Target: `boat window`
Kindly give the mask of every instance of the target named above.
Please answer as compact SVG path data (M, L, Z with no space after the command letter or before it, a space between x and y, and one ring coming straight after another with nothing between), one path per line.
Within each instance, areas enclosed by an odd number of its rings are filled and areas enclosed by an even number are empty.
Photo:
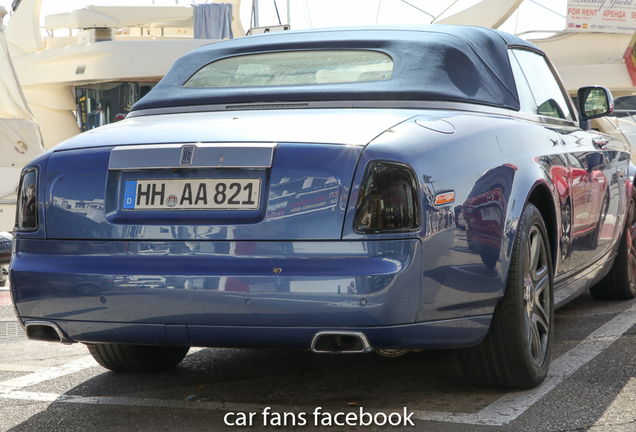
M512 51L516 57L527 80L537 105L537 114L545 116L569 120L574 119L568 105L563 91L544 57L531 51L517 49Z
M615 98L615 110L627 110L636 111L636 96L623 96Z
M11 63L4 35L4 32L0 25L0 118L15 119L23 119L32 120L25 103Z
M393 61L388 55L377 51L357 50L307 50L243 55L222 59L206 65L194 74L183 86L188 87L236 87L281 86L325 84L373 81L390 79L393 69Z
M116 122L125 118L130 111L133 105L153 88L157 84L154 82L110 82L76 87L75 91L77 108L76 113L78 126L82 132L107 124Z

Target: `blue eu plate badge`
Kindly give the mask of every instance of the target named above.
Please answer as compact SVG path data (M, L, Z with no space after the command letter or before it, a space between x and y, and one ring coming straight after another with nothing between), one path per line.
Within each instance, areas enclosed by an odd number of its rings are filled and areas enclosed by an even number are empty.
M126 181L125 185L124 196L123 209L134 209L135 207L136 192L137 186L137 181Z

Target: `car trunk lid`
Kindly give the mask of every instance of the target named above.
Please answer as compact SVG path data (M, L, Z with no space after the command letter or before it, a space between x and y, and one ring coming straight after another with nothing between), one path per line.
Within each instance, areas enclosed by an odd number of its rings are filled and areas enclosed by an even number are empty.
M114 132L94 136L89 145L64 146L50 157L47 170L46 237L59 239L256 240L339 239L342 232L347 202L358 159L364 147L359 137L353 145L332 138L337 143L317 141L329 137L315 129L305 131L305 142L257 141L208 141L210 136L228 138L242 133L242 127L222 121L206 132L196 124L189 129L181 124L185 140L163 143L140 144L139 133L155 134L156 119L150 119L148 124L123 127L129 145L111 146ZM408 116L386 118L372 127L364 116L350 116L346 135L356 135L352 130L369 140ZM286 121L301 120L307 125L311 120L325 122L320 129L327 128L330 121L343 124L333 113L327 116L319 114L315 116L293 116ZM263 134L262 138L274 138L272 131ZM247 138L256 138L255 134L247 132ZM174 136L166 129L166 139ZM198 134L192 134L192 129L199 129ZM286 123L276 119L275 125Z

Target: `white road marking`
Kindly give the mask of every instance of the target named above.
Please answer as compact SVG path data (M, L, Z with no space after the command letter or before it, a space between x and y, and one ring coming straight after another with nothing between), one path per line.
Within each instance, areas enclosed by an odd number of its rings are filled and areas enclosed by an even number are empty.
M11 399L28 401L35 402L48 402L50 403L59 400L62 395L51 393L25 392L24 391L0 390L0 397L7 399Z
M41 370L41 366L37 366L25 365L10 363L6 363L4 364L0 364L0 371L21 372L35 372Z
M2 397L3 393L37 384L46 381L77 372L90 367L97 366L97 364L91 356L86 356L79 359L60 366L47 368L40 371L23 376L0 382L0 397Z
M603 415L588 432L626 431L635 429L636 423L636 410L633 408L636 407L636 378L631 378L604 413Z
M44 402L67 403L98 405L110 405L156 407L190 409L217 410L239 412L259 412L269 406L273 412L312 412L316 407L288 406L265 404L223 403L222 402L177 400L165 399L137 398L98 396L84 396L50 393L15 391L11 391L4 394L0 394L0 397L7 399L26 400L34 402ZM385 411L389 412L389 410L375 410L378 411Z
M557 359L552 362L548 376L543 384L537 388L532 390L509 393L475 414L456 414L420 411L415 413L413 417L422 420L428 420L496 426L506 425L514 420L581 367L590 361L613 343L636 323L636 304L635 304L593 332L580 343Z
M545 382L538 389L509 393L477 413L459 413L414 411L413 418L421 420L482 425L503 426L513 421L562 382L612 344L636 323L636 303L593 332L576 346L552 362L549 374ZM42 371L0 383L0 398L26 400L37 402L71 403L200 409L242 412L262 411L267 405L275 412L293 411L310 412L316 407L280 406L257 404L224 403L207 401L170 400L96 396L90 397L51 393L25 392L18 389L72 373L96 365L92 357L88 356L59 367L46 369ZM614 413L634 406L636 382L634 378L626 388L624 397L620 395L606 413L599 421L612 421ZM390 411L383 409L364 409L370 413Z

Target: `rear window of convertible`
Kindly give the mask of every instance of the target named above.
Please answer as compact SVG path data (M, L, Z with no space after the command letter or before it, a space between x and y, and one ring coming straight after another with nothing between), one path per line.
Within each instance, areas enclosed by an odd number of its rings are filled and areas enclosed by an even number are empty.
M184 85L184 87L237 87L282 86L343 83L385 80L390 78L393 70L393 60L387 54L375 51L359 50L311 50L252 54L225 58L211 63L198 70Z

